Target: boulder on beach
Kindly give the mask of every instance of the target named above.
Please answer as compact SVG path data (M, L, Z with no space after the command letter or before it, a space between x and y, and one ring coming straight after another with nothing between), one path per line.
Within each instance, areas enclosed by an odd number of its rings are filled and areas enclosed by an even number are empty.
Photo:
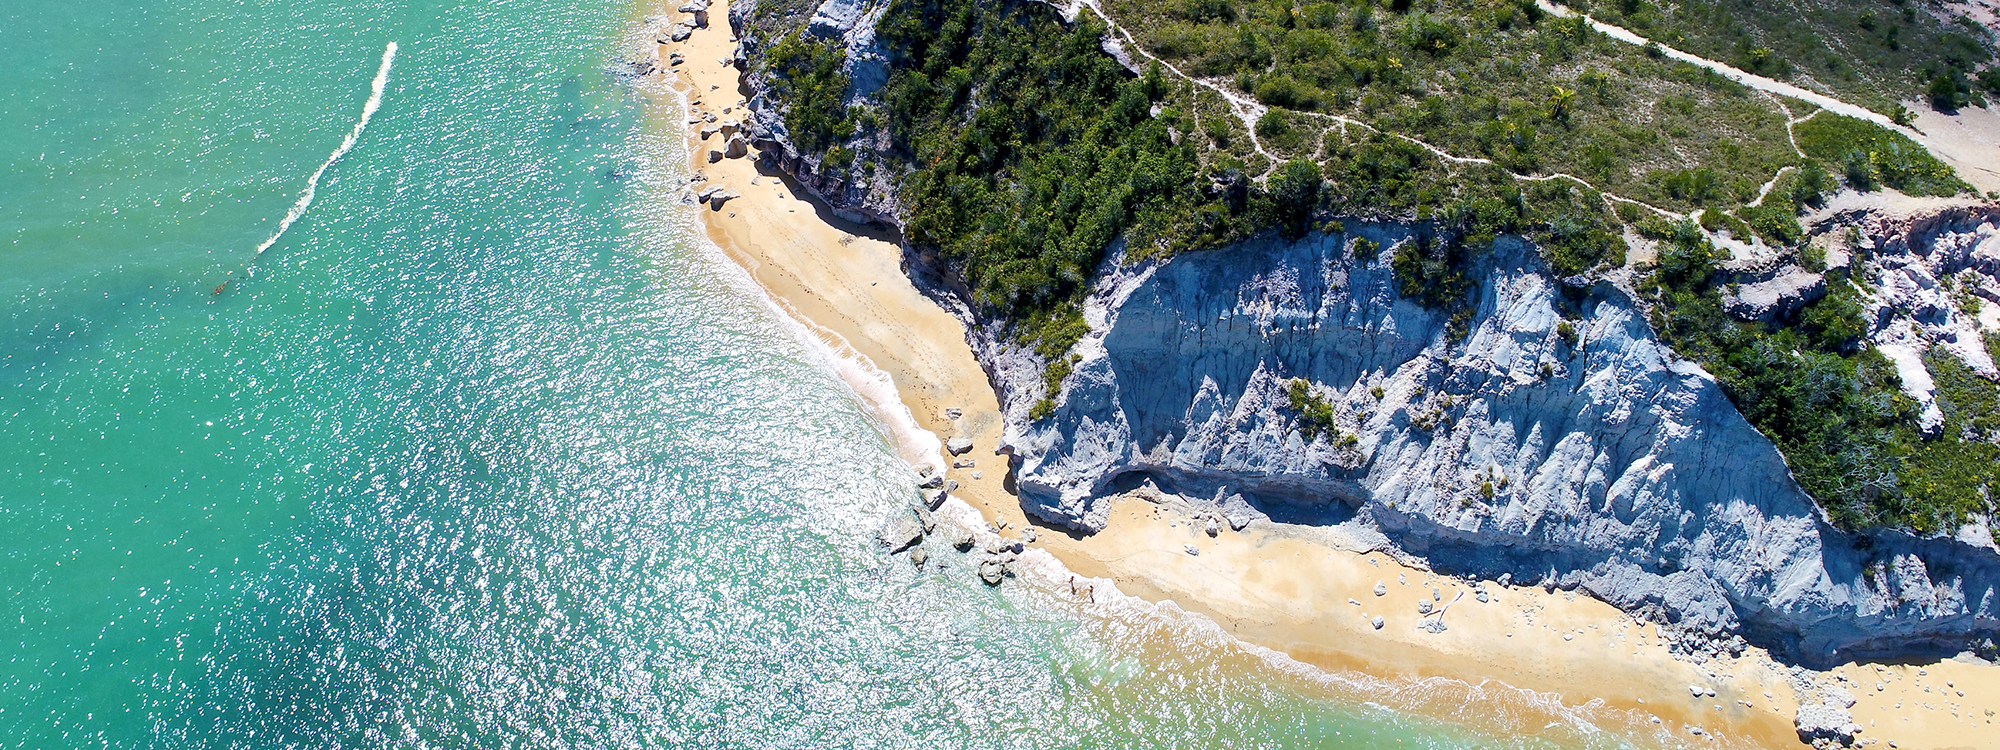
M1370 622L1374 629L1380 630L1385 626L1385 620L1381 615L1371 617Z
M719 150L711 149L707 151L707 161L710 163L716 163L720 161L724 158L723 152Z
M946 442L946 448L953 455L960 455L969 452L973 447L973 442L970 438L962 437L953 437Z
M676 43L686 41L695 29L695 27L686 23L677 23L672 28L669 35L669 40Z
M1007 572L1007 566L999 560L990 558L979 563L978 574L981 580L989 586L996 586L1000 584Z
M741 158L747 155L748 151L748 144L739 134L730 136L725 148L724 156L728 158Z
M741 196L733 191L726 190L722 190L711 195L708 200L713 210L719 211L727 201Z
M885 523L877 535L877 540L892 554L908 549L921 541L924 533L924 527L918 519L909 514L899 514Z
M1385 583L1378 581L1373 588L1373 592L1377 597L1386 596L1387 590Z
M1856 734L1862 731L1862 727L1854 721L1849 710L1829 703L1808 703L1800 706L1795 718L1795 729L1801 741L1812 744L1822 741L1851 746Z
M962 552L970 550L974 543L974 536L970 530L959 526L950 526L946 538L954 548Z

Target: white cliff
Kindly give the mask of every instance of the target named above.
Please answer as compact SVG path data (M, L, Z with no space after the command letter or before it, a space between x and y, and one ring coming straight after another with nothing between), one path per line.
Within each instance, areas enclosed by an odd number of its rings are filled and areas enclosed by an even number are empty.
M1885 532L1858 539L1833 528L1793 480L1776 448L1741 417L1709 374L1670 353L1626 295L1610 282L1569 290L1549 276L1531 246L1504 239L1474 275L1483 281L1468 337L1447 341L1445 316L1399 298L1386 261L1409 228L1381 223L1291 244L1267 241L1130 266L1107 262L1085 316L1092 326L1050 417L1029 422L1028 409L1044 395L1037 362L989 329L979 345L1003 393L1022 503L1042 519L1087 531L1104 525L1107 496L1142 485L1219 505L1224 514L1348 526L1447 571L1584 588L1606 601L1702 632L1740 632L1806 660L1963 647L1973 635L1995 629L2000 556L1985 546ZM1334 408L1334 427L1308 443L1285 389L1292 378L1303 378ZM1352 236L1365 236L1385 248L1376 261L1356 260L1347 249Z

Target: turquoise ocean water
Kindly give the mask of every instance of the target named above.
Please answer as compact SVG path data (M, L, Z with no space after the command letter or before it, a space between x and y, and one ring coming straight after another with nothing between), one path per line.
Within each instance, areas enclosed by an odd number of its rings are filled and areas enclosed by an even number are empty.
M0 9L0 319L0 744L9 747L1616 747L1623 741L1491 698L1477 727L1454 724L1427 688L1289 670L1178 619L1090 611L1020 586L986 589L950 554L945 571L917 571L872 549L867 533L909 499L889 443L838 379L718 257L697 247L672 190L684 167L678 139L645 132L649 101L610 73L641 10L626 0L6 2ZM258 258L313 173L355 127L388 43L400 44L377 113L347 154L325 172L309 210Z

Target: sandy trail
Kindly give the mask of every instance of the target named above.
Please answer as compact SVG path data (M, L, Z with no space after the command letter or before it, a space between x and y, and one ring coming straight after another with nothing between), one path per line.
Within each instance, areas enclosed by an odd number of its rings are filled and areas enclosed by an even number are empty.
M1485 583L1485 602L1473 587L1362 549L1335 529L1263 523L1209 537L1191 509L1174 499L1136 492L1117 501L1107 529L1085 538L1030 523L1006 485L1006 457L995 455L1003 424L996 395L968 345L961 322L927 298L908 280L900 248L863 228L837 220L754 157L708 161L708 150L723 148L723 135L701 139L691 121L727 123L744 117L739 71L721 62L735 53L724 2L710 9L714 23L680 44L662 45L658 55L684 54L681 66L662 65L664 79L690 102L687 114L663 104L655 127L685 130L703 185L721 185L740 194L717 210L699 209L711 239L823 342L866 363L855 389L871 389L870 371L887 375L899 403L872 403L892 429L908 413L922 432L973 439L972 466L948 470L961 487L956 495L1012 539L1034 528L1030 552L1044 551L1087 582L1080 596L1127 594L1207 616L1237 638L1327 671L1353 671L1454 696L1436 714L1478 726L1483 715L1541 713L1556 722L1581 709L1599 726L1643 736L1659 731L1691 742L1720 736L1724 747L1797 747L1791 722L1797 708L1789 671L1754 649L1744 657L1696 664L1676 660L1658 630L1586 595ZM2000 709L2000 668L1940 663L1929 674L1948 674L1968 696L1906 719L1895 691L1854 691L1862 700L1854 714L1878 722L1862 736L1895 740L1904 748L1974 746L1993 728L1984 711ZM1440 616L1418 614L1422 599L1445 608L1441 633L1418 627ZM1930 686L1912 666L1891 668L1900 686ZM899 443L934 446L912 460L945 461L933 443L904 436ZM958 420L946 417L947 407L964 410Z

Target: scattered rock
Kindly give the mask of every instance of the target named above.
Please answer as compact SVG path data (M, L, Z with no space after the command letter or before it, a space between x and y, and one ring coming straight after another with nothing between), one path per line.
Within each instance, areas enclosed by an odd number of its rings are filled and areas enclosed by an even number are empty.
M983 582L990 586L996 586L1000 584L1007 572L1007 566L996 559L988 559L981 562L978 569L978 575Z
M971 473L971 478L975 480L979 480L983 478L983 472L975 471Z
M1421 615L1428 615L1432 613L1434 606L1432 602L1428 600L1420 600L1417 607L1417 612Z
M695 29L695 27L687 23L683 22L674 25L669 32L669 40L673 42L682 42L687 40Z
M920 546L910 551L910 559L915 566L922 567L928 560L928 551L924 548Z
M1835 742L1844 745L1851 744L1856 734L1863 728L1855 722L1847 709L1824 703L1802 704L1795 718L1795 728L1801 740L1812 745L1819 741Z
M1485 603L1489 601L1489 593L1483 589L1479 589L1475 591L1475 596L1476 600L1482 603Z
M709 21L709 0L692 0L678 7L679 12L693 14L695 25L701 28L707 28Z
M933 532L936 526L936 519L929 509L919 504L914 510L915 517L917 518L926 534Z
M957 490L960 486L956 480L952 480L946 479L944 486L944 492L952 492Z
M719 211L723 208L724 203L735 198L740 197L738 193L728 190L722 190L713 194L709 198L709 202L713 210Z
M928 508L934 511L940 508L949 496L949 491L941 490L931 495L927 503Z
M942 475L933 474L924 478L918 486L923 489L937 489L943 487L946 480Z
M1024 528L1022 532L1023 539L1027 542L1032 543L1038 539L1038 534L1033 528Z
M1385 620L1382 616L1378 616L1371 617L1370 622L1374 629L1381 630L1385 625Z
M748 143L739 135L735 135L730 137L726 145L724 155L727 158L741 158L747 155Z
M958 407L949 407L943 410L945 417L952 420L960 419L963 415L963 410Z
M1247 526L1250 521L1249 517L1245 515L1232 514L1225 517L1232 530L1237 531L1241 531Z
M953 437L947 441L946 446L949 453L955 456L969 452L973 447L973 442L970 438L962 437Z
M1199 550L1194 546L1190 544L1184 546L1185 553L1192 556L1199 556Z
M917 544L923 537L924 527L914 516L899 514L883 525L877 536L878 541L892 554L903 551Z
M952 468L973 468L976 464L976 460L963 458L954 460L952 463Z
M975 542L971 530L954 525L949 527L946 536L947 541L956 549L961 552L969 551Z
M1219 536L1219 525L1215 520L1211 519L1206 522L1205 530L1206 534L1211 538Z
M1385 596L1387 592L1386 586L1383 582L1378 581L1373 588L1373 592L1377 597Z
M707 152L707 159L708 163L716 163L722 160L724 156L722 151L712 149Z

